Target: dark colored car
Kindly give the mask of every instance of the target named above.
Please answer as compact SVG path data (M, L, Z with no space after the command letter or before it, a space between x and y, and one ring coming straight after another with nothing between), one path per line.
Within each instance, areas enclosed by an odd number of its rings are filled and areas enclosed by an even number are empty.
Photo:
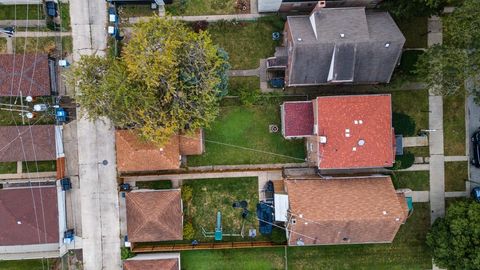
M47 15L51 17L56 17L58 15L57 10L57 3L56 3L53 1L48 1L44 4L46 5Z
M477 130L472 136L471 138L473 149L472 153L473 155L471 160L471 164L474 166L478 168L480 168L480 130Z

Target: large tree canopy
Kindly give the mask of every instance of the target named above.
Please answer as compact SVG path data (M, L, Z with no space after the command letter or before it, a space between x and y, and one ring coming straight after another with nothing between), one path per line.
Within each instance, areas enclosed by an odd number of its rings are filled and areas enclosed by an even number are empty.
M433 256L435 264L441 268L452 269L467 270L480 269L480 204L472 200L457 202L451 205L447 210L445 218L440 218L436 220L427 236L427 243L433 251Z
M117 127L135 129L142 138L163 145L174 133L182 133L208 126L218 114L218 99L226 93L228 64L228 55L214 45L206 32L195 33L181 22L170 19L155 17L153 19L136 24L133 28L132 35L124 48L123 54L119 59L109 60L93 56L83 58L74 65L69 77L69 82L78 88L77 100L92 120L102 116L109 117Z

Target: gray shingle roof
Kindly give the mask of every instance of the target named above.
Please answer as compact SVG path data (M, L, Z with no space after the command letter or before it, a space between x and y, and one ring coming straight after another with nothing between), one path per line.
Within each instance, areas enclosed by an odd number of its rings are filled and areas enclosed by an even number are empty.
M293 45L291 49L292 64L289 68L289 85L300 85L323 84L328 83L328 75L335 46L339 49L350 48L342 51L349 54L336 54L335 70L340 79L347 77L352 73L350 63L354 63L353 83L388 83L400 56L405 39L393 20L387 12L366 12L364 8L340 8L330 9L326 8L314 13L316 37L309 16L290 16L287 20L292 36ZM356 59L347 59L354 56Z

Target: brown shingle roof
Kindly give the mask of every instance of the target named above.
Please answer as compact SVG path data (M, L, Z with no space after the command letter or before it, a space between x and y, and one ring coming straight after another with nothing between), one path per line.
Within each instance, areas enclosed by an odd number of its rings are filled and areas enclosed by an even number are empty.
M43 160L56 160L55 131L53 125L33 125L31 126L0 126L0 162L28 161Z
M57 243L59 240L59 229L57 199L57 192L56 187L45 187L39 188L35 187L29 188L0 189L0 246L17 245L42 244L47 243Z
M117 165L119 172L147 171L172 170L180 169L180 155L201 155L204 149L203 144L203 131L199 130L191 135L174 135L166 145L161 148L150 142L142 142L134 132L126 130L116 130Z
M51 95L48 60L48 56L45 54L19 54L15 55L11 54L0 54L0 96L17 96L22 91L23 96L47 96Z
M203 154L204 149L203 140L203 130L200 129L198 130L192 134L179 135L180 139L180 151L181 155L199 155Z
M302 239L305 245L326 244L392 242L405 217L405 212L389 177L373 177L369 178L314 180L290 180L286 181L287 190L289 198L289 205L295 224L290 224L291 232L289 240L289 245L297 245L297 240Z
M152 143L146 142L142 142L132 131L124 130L116 130L117 167L119 171L146 171L167 170L171 170L180 168L180 160L179 141L178 136L173 136L166 146L161 148Z
M126 194L127 222L127 228L129 241L134 242L150 242L176 240L183 240L183 217L181 203L181 194L180 190L159 190L157 191L151 191L131 192Z
M158 259L154 260L128 260L124 261L124 270L147 270L151 269L160 270L178 270L179 266L178 259Z

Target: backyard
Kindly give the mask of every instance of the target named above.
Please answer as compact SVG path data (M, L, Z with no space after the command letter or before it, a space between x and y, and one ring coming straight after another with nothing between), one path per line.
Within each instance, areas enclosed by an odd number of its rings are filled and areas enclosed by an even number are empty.
M35 118L29 120L24 117L25 122L23 124L21 115L19 112L15 112L3 110L0 110L0 126L17 125L49 124L53 124L55 121L53 114L43 114ZM0 103L16 104L20 106L20 102L17 97L0 97ZM37 99L38 103L51 103L48 101L52 98L46 97L41 97Z
M288 163L304 162L305 157L304 140L288 140L284 139L280 132L270 134L269 125L274 124L280 127L280 117L279 106L275 104L261 106L257 105L249 106L237 106L221 107L219 116L215 122L210 127L205 130L205 143L206 149L204 154L200 156L188 156L187 165L191 167L195 166L218 165L253 164Z
M465 115L465 92L462 87L458 94L451 96L444 96L444 135L445 133L444 142L444 150L446 156L451 156L455 155L460 156L466 155L465 144L466 144Z
M468 162L460 162L445 162L445 192L452 191L465 191L465 180L468 180Z
M42 5L29 4L29 5L0 5L0 18L3 20L26 20L27 18L30 20L39 19L43 19L45 16Z
M300 247L288 247L287 252L288 269L363 269L368 270L372 269L385 270L395 269L399 270L426 269L432 269L431 258L425 242L426 234L430 226L429 203L414 203L414 213L400 229L393 243L389 244L347 245ZM284 258L285 254L283 248L263 249L215 250L209 251L190 251L182 252L182 268L189 269L284 269Z
M404 47L409 48L427 48L427 41L428 27L427 25L428 21L428 17L413 17L407 20L397 21L397 25L402 32L406 39Z
M260 87L260 81L259 77L252 76L250 77L229 77L229 80L228 95L233 96L237 96L243 91L251 91L255 89L259 89Z
M34 270L55 269L53 268L57 263L57 259L36 259L34 260L20 260L4 261L0 261L0 269L5 270Z
M64 36L66 37L61 37L62 47L56 47L56 43L57 37L50 37L28 38L16 38L12 41L14 41L14 48L16 53L32 53L36 52L51 53L56 49L63 55L66 53L71 53L73 49L72 40L72 36Z
M6 53L7 49L7 39L5 38L0 38L0 53Z
M258 233L258 222L255 218L256 205L259 201L258 192L258 180L255 176L248 178L232 178L210 179L200 179L184 181L182 187L182 192L189 188L192 191L190 200L186 200L183 194L184 199L185 223L191 222L195 231L194 238L202 242L209 241L213 241L213 238L205 238L202 233L202 228L209 232L213 232L215 227L217 211L220 211L222 216L222 226L224 234L240 234L243 226L246 237L242 238L239 236L234 237L224 236L223 241L234 241L251 240L248 236L248 232L250 228L256 228ZM232 203L238 201L244 201L248 202L249 217L243 221L241 216L242 210L233 208Z
M17 171L17 163L15 162L0 162L0 174L7 174L16 173Z
M52 161L36 161L38 162L33 161L23 162L22 169L24 173L47 172L52 172L56 171L56 161L54 160Z
M136 182L136 186L141 189L151 189L156 190L167 189L171 189L172 187L172 182L169 180L161 180L157 181L138 181Z
M180 1L175 1L171 4L165 6L166 10L170 15L177 16L185 16L208 15L220 15L240 13L248 13L250 9L248 9L250 1L248 0L178 0Z
M247 22L231 21L233 22L222 21L215 23L211 23L206 30L211 34L213 41L228 52L232 69L254 69L258 67L260 59L273 56L276 46L280 45L280 42L272 40L272 32L278 31L282 32L284 24L283 19L277 16L268 16L258 19L257 21Z
M392 176L393 184L396 189L403 188L408 188L414 191L429 191L429 171L405 171L403 172L394 172Z

